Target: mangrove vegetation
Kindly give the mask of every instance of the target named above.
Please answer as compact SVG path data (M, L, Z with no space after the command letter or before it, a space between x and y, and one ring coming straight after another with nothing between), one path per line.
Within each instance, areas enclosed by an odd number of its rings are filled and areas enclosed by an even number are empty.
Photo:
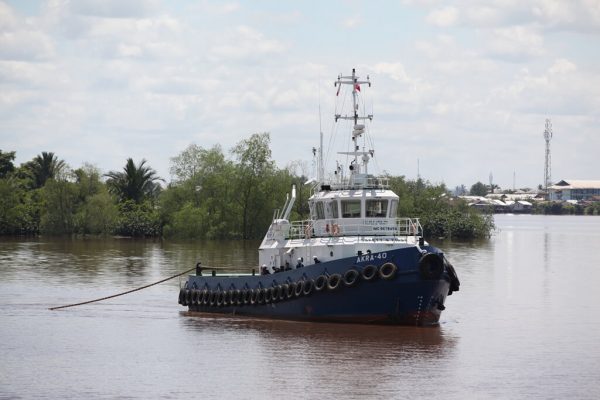
M160 237L190 239L262 239L272 219L274 210L282 206L292 185L296 185L298 197L291 214L291 220L307 219L309 215L307 201L311 193L305 183L309 178L291 165L279 169L271 158L269 133L259 133L241 141L226 153L219 145L207 149L193 144L170 159L172 180L168 183L153 170L148 161L127 159L122 170L103 172L88 163L74 170L52 152L44 152L20 166L14 165L15 151L0 151L0 235L116 235L138 237ZM421 217L426 237L476 238L489 236L493 226L492 217L471 209L460 199L451 199L445 184L434 184L421 180L408 180L401 176L388 176L391 188L400 196L398 216Z

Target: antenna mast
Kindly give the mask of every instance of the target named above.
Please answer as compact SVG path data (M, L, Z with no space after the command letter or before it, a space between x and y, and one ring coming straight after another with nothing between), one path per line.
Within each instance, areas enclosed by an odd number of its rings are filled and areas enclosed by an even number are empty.
M545 145L545 159L544 182L544 188L547 193L548 190L548 186L552 185L551 184L551 162L550 141L553 135L552 129L552 125L550 119L545 119L545 129L544 133Z
M362 124L358 124L358 120L372 120L373 115L359 116L358 114L357 93L360 92L360 84L367 84L370 88L371 84L368 75L366 81L360 81L356 75L355 69L353 67L351 76L345 76L339 75L337 80L333 86L352 85L353 115L349 115L341 116L341 114L335 114L335 119L336 123L340 119L349 120L353 120L354 123L352 135L352 139L354 148L352 152L341 152L337 154L353 155L354 159L350 165L351 175L354 176L360 173L360 166L358 162L358 156L362 154L362 160L366 174L367 170L367 165L369 158L373 156L373 151L359 151L359 147L357 144L357 138L361 136L365 130L365 126Z

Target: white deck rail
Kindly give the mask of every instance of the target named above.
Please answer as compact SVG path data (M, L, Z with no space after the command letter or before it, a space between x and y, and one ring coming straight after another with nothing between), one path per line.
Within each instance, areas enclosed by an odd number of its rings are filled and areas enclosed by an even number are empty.
M313 220L293 221L290 226L289 233L285 236L289 239L304 239L314 237L358 236L366 235L371 236L412 236L419 237L423 235L423 229L418 218L394 218L388 219L368 218L360 219L346 220L342 219L328 220Z

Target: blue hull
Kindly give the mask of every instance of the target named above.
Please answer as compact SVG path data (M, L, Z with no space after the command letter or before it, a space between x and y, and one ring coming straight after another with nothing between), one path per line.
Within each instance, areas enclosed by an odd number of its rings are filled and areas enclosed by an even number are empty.
M432 272L423 265L423 256L416 247L400 249L331 261L268 275L246 276L190 276L186 286L180 291L179 302L194 312L243 315L258 317L293 320L415 325L430 325L438 323L445 300L449 292L452 275L445 263ZM425 247L427 251L443 260L443 255L437 248ZM299 281L304 290L292 290L289 286L298 286ZM342 276L336 286L333 275ZM325 278L332 285L322 285ZM347 273L354 268L358 273ZM366 273L377 271L374 276Z

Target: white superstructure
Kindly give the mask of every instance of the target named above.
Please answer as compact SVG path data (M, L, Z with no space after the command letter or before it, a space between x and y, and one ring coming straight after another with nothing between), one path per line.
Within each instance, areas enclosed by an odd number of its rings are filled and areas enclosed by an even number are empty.
M371 85L368 77L363 81L359 80L353 69L351 76L339 76L334 85L352 85L353 115L335 115L335 120L344 119L354 121L351 135L353 151L337 153L351 157L348 174L344 174L342 168L338 165L334 173L334 178L326 181L323 175L322 143L319 152L317 179L312 180L313 193L309 200L310 212L310 220L290 222L288 218L296 197L294 188L281 213L276 213L272 223L259 249L259 264L265 267L271 272L282 267L293 268L300 262L305 266L318 262L326 262L351 256L368 257L373 253L409 246L423 246L422 228L417 218L397 218L398 196L389 189L387 177L376 177L368 173L368 163L374 155L374 150L359 146L359 139L365 135L365 125L361 122L372 121L373 115L359 116L358 111L357 95L361 84Z

